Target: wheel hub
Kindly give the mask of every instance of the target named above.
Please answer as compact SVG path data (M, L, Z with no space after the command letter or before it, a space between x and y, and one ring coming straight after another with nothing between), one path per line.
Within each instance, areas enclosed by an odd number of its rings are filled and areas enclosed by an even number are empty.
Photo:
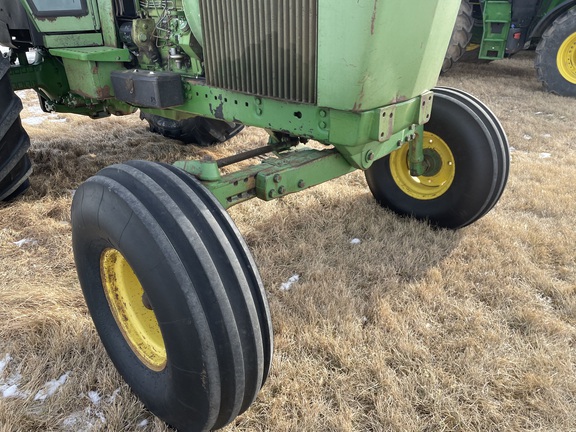
M576 84L576 33L573 33L563 42L558 51L557 62L558 69L563 78L573 84Z
M411 176L409 164L409 146L405 145L390 155L390 165L391 173L398 187L405 193L413 198L420 200L429 200L437 198L444 194L451 187L455 174L455 164L454 157L447 143L439 137L431 132L425 131L423 136L424 172L421 176Z
M167 360L166 350L159 325L149 300L133 270L120 252L110 248L102 253L100 263L103 287L112 313L125 339L132 350L147 367L156 371L160 371L165 367Z

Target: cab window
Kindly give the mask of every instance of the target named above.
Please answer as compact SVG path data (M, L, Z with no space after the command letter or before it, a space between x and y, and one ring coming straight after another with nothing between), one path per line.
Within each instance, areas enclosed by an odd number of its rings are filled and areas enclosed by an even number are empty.
M88 14L88 9L86 4L86 0L29 0L32 11L35 15L40 17L57 16L83 16Z

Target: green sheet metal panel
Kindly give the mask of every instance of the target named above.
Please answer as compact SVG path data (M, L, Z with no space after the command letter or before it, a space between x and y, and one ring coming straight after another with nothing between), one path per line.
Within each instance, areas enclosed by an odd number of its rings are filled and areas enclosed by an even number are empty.
M44 33L77 33L100 30L100 20L95 0L20 0L28 12L39 32Z
M435 86L459 8L460 0L430 0L426 1L406 0L399 1L387 0L319 0L318 69L318 105L345 110L364 111L412 98Z

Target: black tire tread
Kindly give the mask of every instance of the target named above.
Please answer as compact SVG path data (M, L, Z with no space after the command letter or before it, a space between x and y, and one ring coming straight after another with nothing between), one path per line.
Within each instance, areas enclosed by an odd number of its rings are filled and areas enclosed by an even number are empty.
M553 41L559 32L563 31L566 25L572 20L574 25L571 31L576 31L576 8L572 8L555 20L547 29L543 34L537 46L534 64L537 74L537 78L542 84L545 90L556 95L576 97L576 85L568 82L561 76L556 63L557 47L554 46L558 41Z
M417 219L429 221L432 225L443 228L456 229L464 227L474 222L483 216L495 205L502 193L508 176L509 162L508 150L504 145L505 134L493 120L493 114L477 100L460 91L438 89L435 94L431 119L424 129L437 135L442 139L447 139L456 160L456 176L450 189L439 197L429 200L421 200L410 196L403 192L391 176L389 155L377 161L366 171L366 179L373 195L380 204L403 216L412 216Z
M219 203L197 180L180 170L168 165L142 161L132 161L105 168L79 188L78 200L84 201L83 190L95 185L113 190L125 202L129 203L135 217L163 232L155 232L155 241L163 243L162 250L172 250L169 260L183 280L181 285L192 289L196 304L195 319L202 323L199 332L209 338L206 351L218 370L206 373L208 399L218 398L208 404L212 412L207 414L207 423L198 430L223 427L250 406L265 380L270 366L272 351L272 333L270 317L261 281L251 256L239 233ZM139 395L153 412L170 423L170 408L154 406L153 395ZM186 369L186 365L174 364L175 368ZM208 284L213 289L197 289ZM115 354L107 347L112 360ZM202 280L206 275L212 275L209 280Z
M509 176L510 157L509 144L507 136L500 122L493 112L484 105L481 101L470 94L454 88L442 87L436 87L433 92L451 95L467 105L470 108L480 117L488 119L491 123L489 129L493 141L498 147L496 154L498 161L498 172L502 174L502 177L498 183L491 198L487 202L486 208L481 212L480 218L490 211L498 201L503 193Z
M0 55L0 201L9 201L24 193L30 184L28 179L33 169L27 153L30 146L30 141L29 137L23 128L20 119L20 113L22 109L22 103L13 91L9 80L10 60Z
M466 48L470 41L472 36L472 30L474 25L473 12L472 6L468 0L462 0L460 6L458 14L448 48L445 55L444 61L442 66L441 73L445 73L466 53Z

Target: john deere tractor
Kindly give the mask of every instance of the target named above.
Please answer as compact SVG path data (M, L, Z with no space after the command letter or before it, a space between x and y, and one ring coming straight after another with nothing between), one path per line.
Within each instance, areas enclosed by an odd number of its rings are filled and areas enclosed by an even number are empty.
M225 209L250 199L274 200L357 170L364 170L369 188L380 205L400 215L418 218L440 228L457 229L473 223L490 211L500 198L508 178L509 160L507 137L493 113L475 98L457 89L435 87L460 4L457 0L20 0L0 5L0 42L11 50L0 62L0 198L12 200L28 187L31 164L26 152L30 142L18 119L21 105L13 90L35 89L42 110L82 114L95 118L136 112L165 128L192 125L192 140L226 139L243 125L262 127L269 133L267 145L220 160L181 160L170 165L148 161L130 161L104 168L77 188L71 210L73 250L78 276L94 324L111 359L132 390L154 414L178 429L191 431L221 428L250 407L267 377L272 362L272 325L265 292L253 258ZM257 157L261 160L224 173L221 168ZM306 146L311 139L324 146Z
M509 57L523 50L536 49L535 67L539 79L547 91L564 96L576 96L576 0L482 0L478 1L462 0L458 17L442 71L447 71L453 63L461 58L471 60L491 61Z

